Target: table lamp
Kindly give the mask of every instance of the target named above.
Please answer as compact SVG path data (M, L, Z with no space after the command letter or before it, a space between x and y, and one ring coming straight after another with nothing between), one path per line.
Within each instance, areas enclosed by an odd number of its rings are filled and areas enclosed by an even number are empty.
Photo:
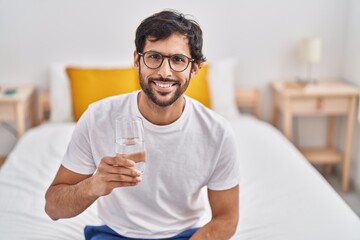
M321 60L322 42L320 38L316 37L308 37L310 38L306 38L301 42L300 55L301 58L305 64L306 68L306 75L305 82L309 83L313 83L316 81L315 80L312 75L312 69L313 65L320 62Z

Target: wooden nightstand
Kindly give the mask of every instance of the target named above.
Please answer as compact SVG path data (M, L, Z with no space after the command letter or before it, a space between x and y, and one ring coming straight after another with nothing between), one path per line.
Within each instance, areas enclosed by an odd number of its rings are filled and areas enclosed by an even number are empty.
M26 125L27 119L30 119L30 125L33 126L36 124L35 109L35 87L33 86L12 87L8 86L1 86L0 93L0 121L3 122L16 121L17 133L18 137L23 135L26 129ZM6 93L9 89L13 89L16 91L12 93Z
M261 119L260 104L261 106L261 95L259 90L255 88L238 88L237 87L235 96L236 100L236 103L239 108L243 108L252 110L253 114L259 119Z
M311 163L318 164L327 164L328 168L333 164L343 163L342 176L342 190L347 193L349 186L349 175L354 121L356 110L357 99L359 95L359 89L340 81L320 81L314 84L307 84L288 81L279 82L272 82L273 106L273 123L275 127L278 122L278 114L281 113L282 119L282 130L284 135L291 140L292 136L293 117L304 116L327 116L328 120L327 130L327 146L320 149L300 149L305 156ZM346 116L346 133L344 145L344 151L342 152L334 148L333 144L335 121L335 116Z

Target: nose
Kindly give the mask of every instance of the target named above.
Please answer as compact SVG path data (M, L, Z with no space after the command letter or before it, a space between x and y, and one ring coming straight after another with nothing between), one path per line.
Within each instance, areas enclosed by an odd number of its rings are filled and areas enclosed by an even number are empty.
M170 66L169 59L168 57L164 57L164 59L162 63L158 69L158 74L162 76L164 78L166 78L172 75L172 70Z

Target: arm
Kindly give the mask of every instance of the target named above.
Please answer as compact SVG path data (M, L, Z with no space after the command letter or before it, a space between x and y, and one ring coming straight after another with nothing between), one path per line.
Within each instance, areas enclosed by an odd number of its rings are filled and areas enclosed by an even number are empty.
M113 189L118 187L131 186L137 185L140 180L140 173L136 170L131 168L135 163L131 160L120 157L103 157L95 174L91 175L82 175L69 170L63 166L60 167L54 180L48 189L45 196L46 200L45 211L54 221L60 218L68 218L76 216L82 212L101 196L110 194Z
M207 239L216 240L225 240L229 239L235 233L239 217L239 185L227 190L219 191L208 190L208 197L212 212L212 218L209 223L208 223L198 230L191 238L191 240L203 240Z

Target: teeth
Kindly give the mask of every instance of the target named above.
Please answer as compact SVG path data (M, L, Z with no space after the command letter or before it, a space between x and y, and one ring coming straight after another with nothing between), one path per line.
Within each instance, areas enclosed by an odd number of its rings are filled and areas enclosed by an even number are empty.
M171 84L157 83L156 83L156 85L162 88L169 88L173 85Z

